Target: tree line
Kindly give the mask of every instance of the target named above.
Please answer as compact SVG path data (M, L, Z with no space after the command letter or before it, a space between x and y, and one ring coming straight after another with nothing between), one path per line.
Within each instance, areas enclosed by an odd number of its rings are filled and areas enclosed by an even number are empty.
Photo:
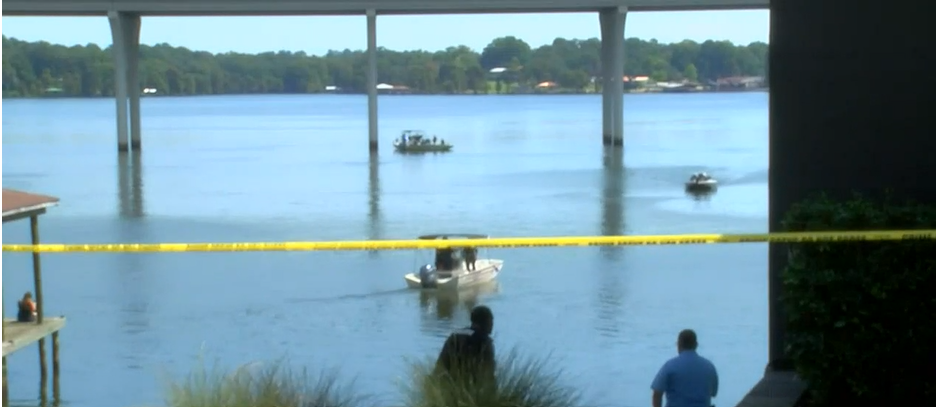
M378 82L405 86L419 93L486 93L492 90L491 83L533 84L550 81L565 89L580 91L592 87L592 78L601 77L600 40L595 38L583 40L557 38L550 44L534 48L514 36L495 38L480 53L466 46L455 46L439 51L396 51L378 48ZM330 51L323 55L284 51L247 54L230 52L216 54L163 44L153 46L141 45L139 70L142 87L156 88L161 95L197 95L287 93L319 93L331 86L350 92L366 92L366 52L352 50ZM110 96L114 94L113 63L109 47L103 48L95 44L68 46L39 42L27 42L3 36L2 52L3 97L35 96L51 93L79 97ZM625 40L625 74L646 75L657 81L682 81L705 82L725 77L766 75L768 45L760 42L737 46L728 41L682 42L669 44L630 38Z

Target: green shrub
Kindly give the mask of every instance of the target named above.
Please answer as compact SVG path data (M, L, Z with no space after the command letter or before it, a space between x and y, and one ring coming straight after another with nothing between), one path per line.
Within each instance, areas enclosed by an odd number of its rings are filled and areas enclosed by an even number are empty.
M295 371L280 362L265 366L255 363L242 366L229 373L217 367L206 369L202 364L191 372L186 379L180 382L173 382L169 385L166 403L168 407L361 407L365 405L365 398L353 395L350 389L338 385L337 373L333 372L323 372L319 378L313 380L305 369Z
M499 358L496 375L496 381L492 383L468 383L452 379L448 374L434 374L435 360L429 360L413 363L410 383L404 383L405 406L411 407L582 407L580 391L564 382L562 370L548 368L548 358L540 359L523 358L515 351L511 351L505 358Z
M814 396L821 404L844 405L861 402L867 405L912 405L936 396L933 348L936 343L936 241L916 241L791 244L789 263L783 274L783 300L788 316L788 351L799 373L809 384ZM936 229L936 211L933 207L897 202L889 198L877 202L857 197L844 202L835 202L823 196L795 206L787 213L783 226L786 231Z

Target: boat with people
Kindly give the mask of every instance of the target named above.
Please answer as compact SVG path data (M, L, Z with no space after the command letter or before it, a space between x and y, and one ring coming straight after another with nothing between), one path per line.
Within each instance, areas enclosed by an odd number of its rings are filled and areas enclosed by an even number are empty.
M441 139L434 135L430 138L422 130L404 130L399 138L395 139L393 143L394 148L397 152L406 153L450 152L454 146L448 143L443 139Z
M685 185L687 191L694 192L707 192L712 191L717 188L718 182L705 172L699 172L692 175L689 180Z
M504 260L478 257L478 249L474 247L454 247L434 249L434 262L424 264L415 272L409 273L404 276L408 289L424 289L455 290L486 283L495 279L503 269ZM434 234L417 237L421 240L487 239L488 235L474 234Z

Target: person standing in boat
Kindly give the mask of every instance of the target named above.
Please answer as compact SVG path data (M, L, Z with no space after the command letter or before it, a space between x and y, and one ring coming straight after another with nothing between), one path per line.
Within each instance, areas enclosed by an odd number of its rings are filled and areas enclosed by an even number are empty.
M440 248L436 250L436 266L438 270L450 271L454 268L453 259L454 251L450 248ZM447 236L444 236L440 239L447 240Z
M476 269L475 265L477 258L477 248L473 247L466 247L463 249L463 253L465 264L466 270L471 271L475 271Z

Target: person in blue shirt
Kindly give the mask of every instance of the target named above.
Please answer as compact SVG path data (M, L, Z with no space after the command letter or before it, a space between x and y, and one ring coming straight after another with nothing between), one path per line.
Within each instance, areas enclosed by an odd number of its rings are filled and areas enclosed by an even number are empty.
M678 355L665 363L655 377L651 385L653 407L663 407L663 396L666 395L666 407L712 407L712 398L717 397L718 387L718 376L714 363L696 353L698 343L696 334L693 330L687 329L679 333L677 344Z

